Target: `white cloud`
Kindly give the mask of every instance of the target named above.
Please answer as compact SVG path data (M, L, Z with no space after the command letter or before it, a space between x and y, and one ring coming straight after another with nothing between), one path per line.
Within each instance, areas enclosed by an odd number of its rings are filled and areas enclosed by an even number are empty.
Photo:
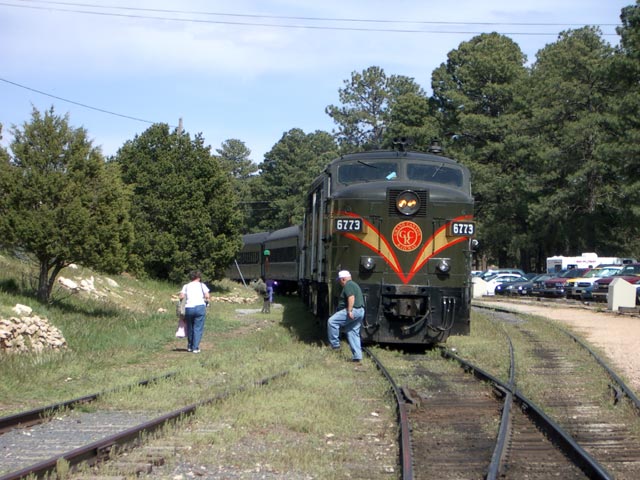
M205 1L143 1L135 2L134 8L139 8L316 18L402 20L396 23L337 22L247 17L214 16L129 10L108 10L125 15L183 17L222 21L346 27L377 30L404 29L467 33L398 33L379 31L351 31L235 25L92 15L58 12L56 8L91 10L87 7L64 7L52 4L43 10L0 6L0 55L3 71L0 77L76 102L139 118L175 124L180 116L191 133L203 132L214 148L227 138L242 139L258 158L290 128L302 127L308 132L318 129L329 130L334 126L323 110L327 105L339 103L338 92L353 71L360 71L372 65L382 66L386 73L411 76L428 91L432 70L446 60L447 53L481 31L518 32L551 32L549 36L511 35L532 62L538 49L554 41L562 26L496 25L500 22L557 23L619 22L620 9L632 0L568 0L561 2L549 0L484 0L462 0L443 2L412 0L335 0ZM0 82L0 123L5 124L3 145L8 141L7 126L28 120L32 103L42 110L55 103L57 113L69 112L72 125L84 126L108 154L149 125L94 111ZM410 21L494 22L488 25L406 23ZM131 8L131 1L111 0L108 4ZM36 2L20 2L19 5L44 6ZM614 43L617 37L604 37Z

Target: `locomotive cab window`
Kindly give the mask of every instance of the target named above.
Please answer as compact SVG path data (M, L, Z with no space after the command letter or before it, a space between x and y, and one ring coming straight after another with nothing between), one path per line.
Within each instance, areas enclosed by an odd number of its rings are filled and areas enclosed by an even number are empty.
M385 161L386 162L366 161L360 161L358 162L345 164L338 166L338 181L343 184L365 183L375 181L391 180L397 178L398 174L398 166L397 162Z
M452 185L460 188L463 184L463 173L459 168L443 164L418 163L411 163L407 165L407 175L409 179L423 181Z

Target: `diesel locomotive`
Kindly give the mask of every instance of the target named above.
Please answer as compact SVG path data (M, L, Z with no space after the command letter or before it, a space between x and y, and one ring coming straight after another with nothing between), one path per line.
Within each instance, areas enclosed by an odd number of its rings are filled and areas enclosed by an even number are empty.
M361 332L363 343L432 344L442 342L451 334L466 335L470 329L471 269L475 230L473 215L474 202L471 191L470 174L465 166L445 156L436 148L425 153L401 150L350 153L333 160L312 184L306 197L303 225L264 234L244 237L244 251L262 250L262 256L253 258L255 266L236 264L235 270L256 268L280 284L280 276L289 288L294 278L301 298L323 325L336 308L341 286L336 282L338 270L349 270L354 280L361 286L365 299L365 318ZM257 248L251 241L261 242Z

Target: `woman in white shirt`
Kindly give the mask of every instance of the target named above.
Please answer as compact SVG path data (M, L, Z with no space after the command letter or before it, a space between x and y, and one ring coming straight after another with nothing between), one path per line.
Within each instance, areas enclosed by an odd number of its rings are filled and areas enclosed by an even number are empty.
M201 272L197 271L193 271L188 275L191 281L183 286L179 296L181 300L186 298L185 311L185 317L188 343L187 348L189 352L200 353L200 342L203 334L206 311L206 307L210 300L210 292L207 286L201 282Z

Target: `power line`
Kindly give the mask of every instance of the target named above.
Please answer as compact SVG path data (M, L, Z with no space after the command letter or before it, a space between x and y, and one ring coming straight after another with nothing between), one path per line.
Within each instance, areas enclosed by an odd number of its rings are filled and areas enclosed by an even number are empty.
M89 109L112 115L132 120L146 123L151 124L158 123L153 121L143 119L135 117L114 112L82 103L71 100L48 93L2 78L0 78L0 81L16 86L20 88L53 98ZM176 126L170 125L171 128L177 128Z
M170 9L158 9L150 8L130 7L72 2L65 2L42 0L13 0L23 2L82 7L135 11L202 15L253 18L320 21L331 21L342 22L418 24L441 25L486 25L531 26L583 26L583 24L571 23L559 23L541 22L537 23L529 22L474 22L452 21L436 21L380 19L315 17L256 14L248 14ZM602 26L619 26L622 24L596 24Z
M0 2L0 5L21 8L113 17L169 21L189 23L281 28L367 32L441 34L479 34L484 32L474 31L412 29L400 28L349 27L318 25L271 23L183 18L123 13L115 13L76 9L58 8L49 6L21 5ZM285 20L293 20L348 22L383 23L437 25L533 26L585 26L581 24L561 23L523 23L491 22L456 22L356 19L262 15L234 14L225 13L135 8L136 7L120 7L64 2L58 2L39 0L18 0L16 1L42 3L48 5L57 5L148 12L189 14L218 16L262 18ZM529 32L499 32L504 35L545 36L556 36L558 32ZM619 26L619 24L592 24L598 26ZM618 35L611 33L602 33L607 36Z

